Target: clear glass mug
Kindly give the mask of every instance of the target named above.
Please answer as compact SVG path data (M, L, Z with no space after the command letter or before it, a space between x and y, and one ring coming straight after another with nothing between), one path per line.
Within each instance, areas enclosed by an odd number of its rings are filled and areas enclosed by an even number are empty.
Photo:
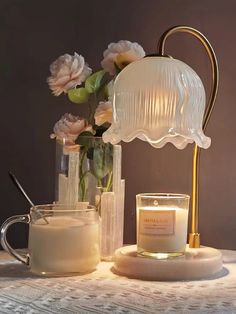
M12 216L5 221L1 227L1 245L6 251L18 260L30 267L30 271L37 274L50 276L65 275L70 275L78 273L84 273L93 271L100 260L99 216L94 206L86 205L86 209L78 209L74 206L49 204L47 205L39 205L35 206L30 209L30 214ZM8 228L13 224L19 222L29 224L28 253L24 255L14 250L7 241L6 237Z
M160 259L162 259L184 255L187 239L188 217L190 196L183 194L161 193L144 193L136 195L137 235L137 250L139 255Z

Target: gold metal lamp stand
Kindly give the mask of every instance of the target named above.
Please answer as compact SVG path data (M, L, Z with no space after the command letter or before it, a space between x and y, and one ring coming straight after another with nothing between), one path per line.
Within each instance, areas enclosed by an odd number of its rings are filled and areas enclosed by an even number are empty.
M212 69L212 84L208 104L205 110L204 118L203 123L203 131L205 131L215 104L216 97L218 89L219 77L219 73L217 59L214 51L211 45L205 36L197 30L193 28L186 26L176 26L171 28L164 33L160 39L158 46L159 46L159 53L161 56L165 56L164 50L166 41L169 36L175 33L183 32L191 34L195 37L202 43L206 50L210 60ZM200 153L200 149L195 143L193 151L192 172L192 213L191 232L189 235L189 248L200 248L200 235L198 230L199 220L199 181L199 169Z

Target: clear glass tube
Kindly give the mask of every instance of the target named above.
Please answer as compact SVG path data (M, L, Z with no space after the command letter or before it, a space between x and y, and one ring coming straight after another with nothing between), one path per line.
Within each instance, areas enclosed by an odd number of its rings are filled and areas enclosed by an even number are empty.
M104 143L101 137L87 136L82 137L80 145L69 145L62 141L62 142L57 141L56 146L56 167L55 190L55 202L74 205L75 203L82 208L90 204L96 206L99 210L101 192L105 191L108 192L112 191L113 165L113 146L109 143Z

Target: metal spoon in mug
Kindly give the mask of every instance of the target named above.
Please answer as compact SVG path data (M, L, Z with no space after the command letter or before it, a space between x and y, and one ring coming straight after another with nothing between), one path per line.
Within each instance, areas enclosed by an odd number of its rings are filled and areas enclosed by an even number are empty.
M24 190L23 188L17 179L14 174L13 175L10 171L8 172L9 176L14 184L23 196L25 197L32 207L36 206L34 204L27 194ZM47 224L49 223L45 217L42 217Z

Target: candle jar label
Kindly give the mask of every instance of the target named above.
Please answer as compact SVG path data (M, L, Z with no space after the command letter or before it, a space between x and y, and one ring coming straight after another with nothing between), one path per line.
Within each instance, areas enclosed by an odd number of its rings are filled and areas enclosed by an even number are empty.
M149 210L139 209L139 230L140 234L147 235L174 235L175 233L175 222L176 216L175 218L176 211L174 210L167 210L169 211L161 210Z

